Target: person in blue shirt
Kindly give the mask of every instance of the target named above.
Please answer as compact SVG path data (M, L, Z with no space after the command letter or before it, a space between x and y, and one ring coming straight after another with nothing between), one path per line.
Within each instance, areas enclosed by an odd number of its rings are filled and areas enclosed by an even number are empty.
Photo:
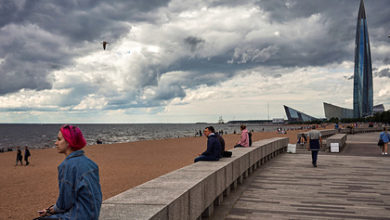
M218 161L221 156L221 151L222 149L221 144L216 135L215 134L215 129L211 126L207 127L206 127L203 133L207 138L207 148L205 152L204 152L194 159L194 161L195 163L199 161Z
M40 216L38 219L50 219L73 220L98 220L102 201L102 195L99 177L99 170L97 165L85 155L83 150L80 150L87 144L80 129L77 127L69 125L63 125L58 133L57 141L55 143L58 153L63 153L66 157L64 161L58 166L58 173L59 195L55 204L47 209L38 211Z
M380 136L379 138L385 143L381 146L382 154L383 155L387 155L388 153L388 144L390 140L390 135L387 131L387 129L388 128L384 127L382 133L381 131Z

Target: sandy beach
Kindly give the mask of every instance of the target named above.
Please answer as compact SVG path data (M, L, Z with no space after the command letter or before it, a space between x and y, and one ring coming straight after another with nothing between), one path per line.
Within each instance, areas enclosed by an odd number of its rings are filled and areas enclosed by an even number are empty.
M103 200L164 174L192 163L195 157L206 149L206 137L189 137L187 138L165 139L106 145L96 145L88 146L84 148L86 155L99 165L100 173L100 178L103 195ZM8 152L0 154L0 165L2 174L0 178L0 219L31 219L37 216L37 210L45 208L56 202L58 192L57 173L57 167L63 160L66 156L57 153L56 149L35 149L31 150L30 166L15 166L16 156L16 152ZM297 133L303 130L294 130L284 134L278 134L275 132L258 132L253 134L253 141L275 137L290 137L290 143L295 143ZM225 140L227 149L231 149L239 138L239 134L231 134L223 136Z

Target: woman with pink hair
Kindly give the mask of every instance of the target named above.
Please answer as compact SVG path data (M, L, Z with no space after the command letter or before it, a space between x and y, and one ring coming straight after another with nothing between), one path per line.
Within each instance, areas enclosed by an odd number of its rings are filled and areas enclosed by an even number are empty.
M86 142L81 131L78 127L70 125L63 125L58 133L57 141L55 143L58 153L63 153L66 157L64 161L58 166L58 172L59 194L56 204L53 205L46 209L39 211L40 217L37 219L70 219L74 220L78 219L82 220L87 219L98 219L102 201L102 195L99 180L99 170L97 165L91 160L84 155L83 147L86 146Z

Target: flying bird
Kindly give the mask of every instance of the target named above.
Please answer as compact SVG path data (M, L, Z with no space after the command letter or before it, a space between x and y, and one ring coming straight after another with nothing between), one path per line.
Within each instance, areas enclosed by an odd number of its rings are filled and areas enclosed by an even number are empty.
M104 51L106 49L106 45L109 44L108 42L104 41L102 42Z

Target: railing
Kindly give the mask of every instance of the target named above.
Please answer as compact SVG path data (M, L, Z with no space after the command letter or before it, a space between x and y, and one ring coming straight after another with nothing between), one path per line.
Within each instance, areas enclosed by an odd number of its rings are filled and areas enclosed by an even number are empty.
M236 148L232 150L233 153L231 158L223 158L218 161L210 162L201 161L187 166L164 175L128 190L104 201L101 208L100 219L104 220L123 219L166 219L173 220L200 219L204 216L211 216L215 206L220 204L226 196L230 194L231 189L235 189L248 175L263 164L277 155L287 150L288 138L273 138L254 142L252 147L244 148Z

